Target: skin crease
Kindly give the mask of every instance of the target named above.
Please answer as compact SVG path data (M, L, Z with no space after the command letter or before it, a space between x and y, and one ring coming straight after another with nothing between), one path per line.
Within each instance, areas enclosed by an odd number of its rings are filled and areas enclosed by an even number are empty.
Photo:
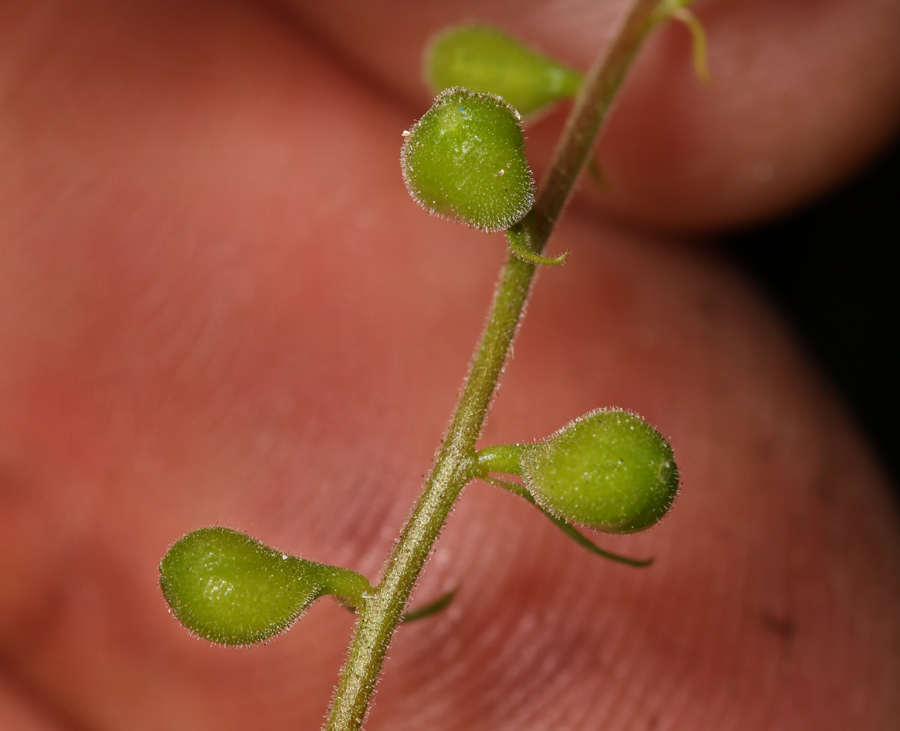
M364 75L359 63L390 41L401 58L414 57L425 35L413 15L410 38L357 35L355 58L283 9L238 3L6 2L0 10L0 646L0 727L7 729L311 729L320 726L354 619L328 600L316 605L290 633L256 649L222 649L192 638L168 615L156 584L158 562L170 542L208 523L236 527L286 551L356 569L373 579L412 502L452 406L504 255L503 241L430 217L409 202L397 166L401 134L425 105L389 61ZM564 268L542 272L483 443L538 439L592 408L614 404L640 412L672 441L684 488L671 517L645 535L598 541L615 551L658 559L649 571L599 561L566 539L525 502L478 483L468 487L415 594L422 602L457 584L460 594L448 612L397 634L367 729L891 729L900 715L900 520L883 478L857 433L763 300L710 252L606 223L589 199L570 209L550 249L574 251ZM808 85L809 100L842 107L811 131L774 119L764 135L776 170L795 166L793 147L839 155L833 169L813 165L786 177L771 199L739 202L740 184L727 179L711 201L708 182L691 187L667 165L656 171L631 142L619 155L605 142L601 155L614 187L624 180L618 212L641 223L703 228L774 212L829 184L881 143L896 119L899 64L869 61L893 57L898 4L872 0L850 15L836 3L799 2L823 40L793 47L794 11L769 2L767 33L799 75L851 38L865 53L847 58L834 86ZM710 92L695 89L686 65L669 81L657 63L687 49L667 30L649 50L619 111L648 136L656 123L643 96L670 83L720 109L736 103L724 79ZM758 135L757 118L735 116L730 127L696 129L692 100L670 122L706 154L724 155L723 171L744 154L739 132ZM722 74L752 73L720 59L752 52L733 27L749 10L706 2ZM794 82L753 70L749 90L761 109ZM318 28L356 25L335 1L317 11ZM578 7L560 4L553 30L578 27ZM509 5L486 3L483 17L500 18ZM400 6L379 5L381 14L407 19Z

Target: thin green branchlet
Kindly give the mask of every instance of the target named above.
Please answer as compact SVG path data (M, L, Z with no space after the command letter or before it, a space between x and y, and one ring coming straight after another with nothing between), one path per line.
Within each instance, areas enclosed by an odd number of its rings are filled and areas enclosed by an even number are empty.
M431 212L488 231L506 231L510 252L499 278L487 321L442 445L420 495L375 585L357 572L281 553L240 532L215 526L194 531L173 544L160 564L160 585L174 615L194 634L216 643L237 645L261 642L289 628L311 603L328 594L360 617L326 723L326 731L358 731L364 722L391 638L399 625L441 612L454 598L455 589L421 606L405 612L411 591L462 488L475 478L517 494L541 512L568 537L596 555L636 567L647 567L653 560L621 557L598 546L575 527L580 525L607 533L633 533L657 523L673 504L680 485L678 472L669 443L640 417L621 409L595 409L541 441L475 449L538 267L560 265L569 254L548 258L542 253L583 168L588 164L596 136L643 42L661 21L674 17L688 25L694 40L694 64L699 76L706 79L705 38L698 20L685 9L691 0L635 0L606 52L585 76L534 51L497 30L471 24L440 33L429 49L426 69L439 94L433 107L406 133L401 159L404 180L413 198ZM532 116L548 105L574 95L579 92L551 166L537 194L525 156L521 117L512 100Z

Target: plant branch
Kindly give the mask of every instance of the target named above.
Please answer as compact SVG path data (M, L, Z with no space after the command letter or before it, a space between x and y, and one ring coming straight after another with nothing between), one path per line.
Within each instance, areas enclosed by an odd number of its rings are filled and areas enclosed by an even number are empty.
M486 328L479 343L463 391L442 446L422 492L384 568L382 580L367 598L326 724L326 731L357 731L362 726L392 635L402 618L404 607L451 509L464 486L478 474L474 450L533 281L536 265L511 254L501 273ZM625 19L613 43L586 78L563 135L561 143L537 199L533 213L524 222L526 243L533 252L540 255L587 159L601 125L632 61L653 25L652 18L660 0L637 0Z
M542 182L535 205L535 250L540 253L572 192L580 172L588 159L601 125L606 118L625 77L644 41L658 21L657 10L663 4L656 0L636 0L629 13L624 19L609 48L601 55L588 73L569 117L549 171Z

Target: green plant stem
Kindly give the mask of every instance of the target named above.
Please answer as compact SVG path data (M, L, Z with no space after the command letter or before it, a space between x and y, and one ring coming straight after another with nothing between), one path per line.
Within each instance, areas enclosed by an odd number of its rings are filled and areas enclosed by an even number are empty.
M658 9L664 4L657 0L636 0L609 48L599 58L587 76L569 117L551 166L542 183L534 206L536 242L546 242L574 187L577 179L589 156L598 132L625 77L644 41L658 21ZM540 253L543 243L536 250Z
M526 299L536 266L512 255L504 268L489 319L454 417L425 488L416 504L386 565L382 579L369 599L360 620L334 701L327 727L328 731L354 731L361 727L389 641L401 617L410 593L453 504L464 486L475 476L475 445Z
M391 639L422 568L461 490L477 473L475 447L532 284L536 266L511 254L501 273L488 320L447 433L427 482L384 568L382 580L367 599L332 704L325 731L357 731L362 725ZM535 253L540 254L590 152L600 126L634 58L652 26L651 18L660 0L636 0L612 45L588 74L568 122L552 165L537 199L533 216L526 217L526 241Z

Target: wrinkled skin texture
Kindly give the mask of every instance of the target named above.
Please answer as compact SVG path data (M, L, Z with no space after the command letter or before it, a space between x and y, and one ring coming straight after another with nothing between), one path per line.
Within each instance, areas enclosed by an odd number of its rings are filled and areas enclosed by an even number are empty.
M72 729L314 729L321 723L354 620L328 600L316 605L289 634L252 650L215 649L191 637L168 615L157 585L157 563L169 544L192 528L214 523L239 528L285 550L375 576L412 502L449 415L504 254L502 241L430 217L408 200L398 169L399 133L427 107L415 66L423 41L440 24L475 17L500 22L583 66L622 4L484 2L456 9L429 3L298 3L293 6L129 2L5 2L0 11L0 652L0 727L17 731ZM896 129L900 94L900 6L895 0L710 1L697 8L707 21L716 86L707 92L692 78L683 29L667 28L648 46L598 153L614 192L584 194L569 212L550 251L573 250L570 264L541 275L484 443L540 438L589 409L612 404L636 410L672 440L684 485L671 517L645 535L600 541L611 550L658 559L643 572L601 561L574 545L524 502L478 483L468 487L416 592L420 602L458 583L458 599L446 613L397 634L369 723L370 731L520 729L893 729L900 713L900 523L883 477L842 410L762 299L711 253L673 240L658 227L688 231L732 225L794 206L854 169ZM528 134L539 162L559 127L559 113Z

